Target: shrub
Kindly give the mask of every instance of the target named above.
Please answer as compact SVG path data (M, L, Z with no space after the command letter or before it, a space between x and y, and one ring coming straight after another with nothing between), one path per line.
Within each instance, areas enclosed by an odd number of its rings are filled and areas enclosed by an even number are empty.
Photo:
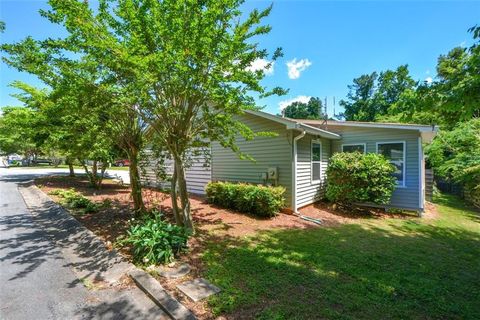
M48 195L55 195L63 199L62 200L61 203L66 206L70 208L77 209L83 209L83 213L90 213L99 211L99 206L90 200L79 193L75 191L76 190L72 188L67 190L58 189L50 191Z
M126 244L132 246L132 252L135 261L141 264L147 264L168 263L172 261L176 255L187 247L187 242L190 234L183 228L169 223L163 220L161 214L155 214L143 217L138 223L131 226L125 239L118 242L122 245Z
M206 188L207 197L209 202L223 207L236 210L241 212L248 213L262 217L273 217L284 207L285 203L284 194L286 189L282 187L274 187L241 183L219 182L210 182Z
M395 171L395 167L386 159L381 155L372 153L366 154L356 153L335 153L330 160L326 173L327 177L326 198L331 201L344 204L361 203L387 204L389 202L396 185L396 180L392 175Z

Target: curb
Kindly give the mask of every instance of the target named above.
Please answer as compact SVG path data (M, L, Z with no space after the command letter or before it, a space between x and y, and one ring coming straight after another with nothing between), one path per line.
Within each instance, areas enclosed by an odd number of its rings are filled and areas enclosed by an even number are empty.
M129 272L129 276L132 278L139 288L143 291L174 320L195 320L196 318L191 311L184 306L169 294L164 289L157 280L143 270L137 269Z
M114 250L108 251L101 239L85 227L65 209L56 203L47 195L34 185L33 181L29 181L19 184L18 189L28 209L36 219L53 239L57 242L66 258L71 261L71 265L82 278L86 277L98 280L105 280L111 284L115 283L124 275L131 276L138 288L142 291L174 320L195 320L196 318L192 312L174 298L162 287L158 281L149 274L124 259L119 253ZM84 252L80 254L76 248L70 248L79 243L88 243L87 254L93 249L94 255L86 256ZM31 204L38 201L41 205Z

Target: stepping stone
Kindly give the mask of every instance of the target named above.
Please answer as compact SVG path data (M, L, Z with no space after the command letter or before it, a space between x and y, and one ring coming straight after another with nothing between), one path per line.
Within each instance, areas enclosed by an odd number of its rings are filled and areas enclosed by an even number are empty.
M176 286L183 293L195 302L199 301L208 297L221 291L221 289L208 282L208 281L202 278L198 278L190 281L185 282Z
M154 269L160 276L167 278L172 279L180 278L186 275L191 271L191 267L187 264L185 263L183 264L182 264L177 267L160 266Z

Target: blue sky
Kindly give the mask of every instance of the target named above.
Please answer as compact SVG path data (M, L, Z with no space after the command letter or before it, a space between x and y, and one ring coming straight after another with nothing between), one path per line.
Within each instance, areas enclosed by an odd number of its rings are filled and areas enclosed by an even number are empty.
M480 23L480 1L303 1L286 0L274 1L273 13L265 20L274 28L269 35L258 39L262 46L272 51L277 47L283 47L284 57L276 61L263 83L269 86L281 86L290 90L288 95L281 97L273 97L259 101L259 105L266 105L266 112L279 113L279 105L283 102L305 96L328 97L329 115L333 112L332 99L336 98L337 104L336 111L339 112L338 101L346 95L353 78L365 73L395 68L402 64L408 64L413 77L418 80L424 80L429 77L435 78L435 67L438 56L447 52L455 46L468 46L473 42L467 28ZM1 38L2 43L18 41L29 35L40 39L50 36L60 36L63 31L39 16L38 9L47 7L46 1L0 0L0 19L6 22L7 29ZM14 80L22 80L38 86L34 77L16 71L7 67L2 63L0 67L0 106L17 105L17 100L9 96L14 91L7 85ZM272 1L247 1L243 8L247 11L255 7L264 8Z

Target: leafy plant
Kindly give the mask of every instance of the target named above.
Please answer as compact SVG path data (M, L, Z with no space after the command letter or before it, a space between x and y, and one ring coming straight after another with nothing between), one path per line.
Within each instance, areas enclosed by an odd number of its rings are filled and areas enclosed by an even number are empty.
M263 217L273 217L284 207L285 203L284 194L286 189L282 187L274 187L241 183L219 182L210 182L206 188L207 197L209 202L227 208Z
M142 264L147 264L168 263L174 260L175 256L187 248L187 242L190 234L185 228L169 223L162 219L161 213L154 213L153 215L145 216L138 222L130 227L127 234L126 238L119 241L119 245L131 245L134 258L135 261Z
M433 141L426 149L428 160L434 168L436 176L437 175L461 184L465 187L465 195L467 199L474 204L480 207L480 119L473 119L467 122L459 124L453 131L441 131Z
M50 195L56 195L62 199L61 203L70 208L77 209L83 209L83 213L91 213L99 211L99 205L95 204L90 200L74 190L72 187L71 189L65 190L59 189L53 190L48 193Z
M392 175L395 171L395 167L386 159L381 155L372 153L366 154L356 153L337 153L332 156L327 169L327 179L326 196L328 200L343 204L362 203L388 204L396 185L396 180Z

